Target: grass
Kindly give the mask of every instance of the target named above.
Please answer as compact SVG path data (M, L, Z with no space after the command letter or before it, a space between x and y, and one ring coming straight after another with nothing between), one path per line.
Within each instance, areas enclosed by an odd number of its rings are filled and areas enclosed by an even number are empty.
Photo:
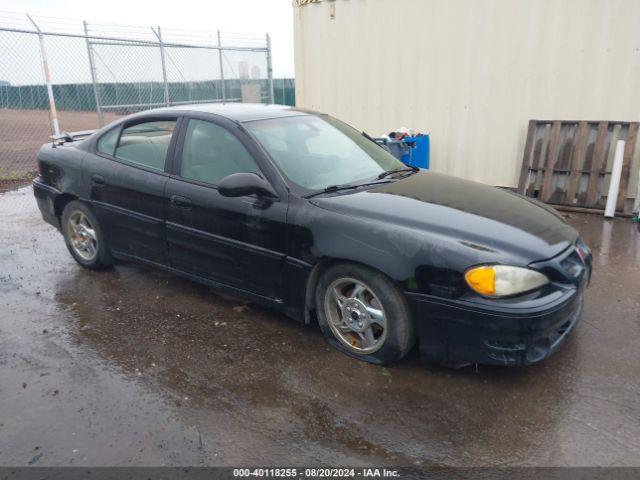
M5 182L22 181L20 180L26 181L30 181L36 176L37 172L34 171L30 172L12 172L5 174L0 172L0 182Z
M29 184L36 174L36 172L29 172L13 173L8 174L0 174L0 193L1 193L20 188Z

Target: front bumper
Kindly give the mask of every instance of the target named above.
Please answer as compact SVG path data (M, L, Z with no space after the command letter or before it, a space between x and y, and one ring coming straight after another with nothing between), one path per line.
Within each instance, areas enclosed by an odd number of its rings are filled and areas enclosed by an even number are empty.
M510 303L506 305L493 305L461 300L449 300L413 293L407 293L419 335L421 357L429 363L460 364L474 363L511 366L535 364L550 356L563 344L580 320L585 282L579 284L557 293L550 299L534 302Z

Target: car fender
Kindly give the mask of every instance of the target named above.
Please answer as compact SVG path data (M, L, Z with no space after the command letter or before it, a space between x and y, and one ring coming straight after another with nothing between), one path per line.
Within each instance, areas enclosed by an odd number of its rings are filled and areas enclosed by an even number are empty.
M515 261L506 254L491 250L479 245L474 245L461 239L419 229L326 210L310 203L299 207L289 220L296 225L293 246L293 256L315 268L308 270L310 275L325 264L337 261L351 261L373 268L383 273L397 283L402 290L410 290L427 293L428 276L433 273L446 276L448 281L462 278L464 271L471 265L487 262L502 262Z

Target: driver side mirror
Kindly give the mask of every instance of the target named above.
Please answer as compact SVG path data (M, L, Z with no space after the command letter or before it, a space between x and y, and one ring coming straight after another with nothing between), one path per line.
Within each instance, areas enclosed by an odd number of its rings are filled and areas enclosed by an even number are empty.
M277 194L266 180L256 173L234 173L223 178L219 183L218 190L221 195L228 197L240 197L254 194L258 196L270 198L276 198Z

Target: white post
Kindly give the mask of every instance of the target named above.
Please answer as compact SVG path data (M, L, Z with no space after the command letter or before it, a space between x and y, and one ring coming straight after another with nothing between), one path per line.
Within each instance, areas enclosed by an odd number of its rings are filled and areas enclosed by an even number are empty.
M611 173L609 189L607 199L604 216L608 218L612 218L615 216L615 212L622 171L624 154L626 142L623 140L618 140L616 146L615 155Z
M52 132L56 136L60 134L60 131L58 122L56 106L52 88L50 71L48 65L44 39L44 37L39 27L29 14L26 15L36 29L38 33L43 69L46 84L50 110L50 117Z

